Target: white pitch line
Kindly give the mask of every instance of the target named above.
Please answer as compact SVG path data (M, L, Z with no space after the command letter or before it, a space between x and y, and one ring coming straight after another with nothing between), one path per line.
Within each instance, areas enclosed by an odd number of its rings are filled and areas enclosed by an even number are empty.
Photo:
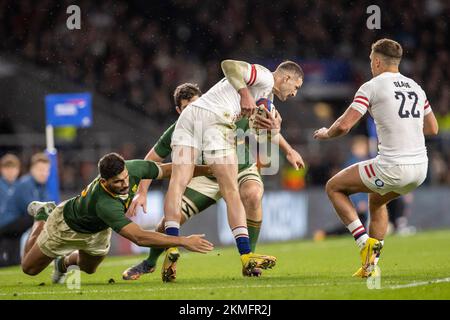
M272 288L304 287L325 286L329 286L331 283L312 283L314 284L302 285L295 285L291 284L281 285L238 285L230 286L208 287L190 287L182 288L178 287L156 288L144 288L146 289L138 288L133 289L103 290L99 289L87 290L76 290L54 291L43 291L21 292L16 293L17 296L32 295L49 295L68 294L72 294L76 295L78 292L82 292L83 294L96 293L100 293L139 292L145 291L146 292L169 291L192 290L204 290L227 289L231 289L229 288L237 289ZM12 296L12 293L0 293L0 296Z
M297 285L299 284L261 285L237 285L227 286L195 287L173 287L151 288L120 289L114 290L102 289L82 290L48 291L41 291L19 292L16 293L17 296L36 295L41 295L76 294L80 292L84 294L97 293L112 293L143 292L173 291L192 290L208 290L237 289L274 288L317 287L322 286L339 285L336 283L332 283L324 282L322 283L316 283ZM416 287L440 283L446 283L450 282L450 277L446 278L423 281L419 281L410 283L385 287L382 289L389 289L393 290ZM0 292L0 296L13 296L13 293L6 293ZM345 286L354 285L360 285L360 283L345 283Z
M400 285L396 285L388 287L390 289L394 290L399 289L416 287L420 286L424 286L433 284L450 282L450 277L447 278L437 279L425 281L418 282L414 282L407 284Z

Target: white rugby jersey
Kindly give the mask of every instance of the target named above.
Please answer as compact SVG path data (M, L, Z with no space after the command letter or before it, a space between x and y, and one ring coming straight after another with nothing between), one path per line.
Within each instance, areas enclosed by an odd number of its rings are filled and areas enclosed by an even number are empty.
M379 153L380 163L389 164L418 164L428 161L423 130L424 120L424 116L431 112L431 108L425 93L419 85L413 80L398 73L385 72L362 85L357 92L351 105L352 108L364 114L368 111L374 119L379 143Z
M236 121L241 112L240 101L240 96L234 87L229 82L226 78L223 78L198 99L192 103L192 105L212 111L221 117L233 122ZM266 68L260 65L254 64L247 64L247 69L244 73L244 80L256 102L259 98L271 98L274 81L272 73Z

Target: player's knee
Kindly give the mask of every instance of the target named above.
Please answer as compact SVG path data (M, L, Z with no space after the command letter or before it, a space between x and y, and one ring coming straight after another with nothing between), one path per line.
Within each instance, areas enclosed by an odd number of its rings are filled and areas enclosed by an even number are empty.
M223 197L226 202L231 201L239 201L240 197L238 190L234 188L230 187L228 188L224 188L224 190L221 190L221 193Z
M22 263L22 271L26 274L32 276L34 276L40 273L40 269L39 271L38 268L32 266L25 263Z
M325 187L326 192L330 198L334 192L338 191L337 189L337 185L334 178L332 178L328 180Z
M96 272L97 266L84 266L79 268L84 272L88 274L92 274Z
M247 188L241 195L243 204L246 208L255 209L259 208L261 204L261 201L263 193L262 188L258 187Z

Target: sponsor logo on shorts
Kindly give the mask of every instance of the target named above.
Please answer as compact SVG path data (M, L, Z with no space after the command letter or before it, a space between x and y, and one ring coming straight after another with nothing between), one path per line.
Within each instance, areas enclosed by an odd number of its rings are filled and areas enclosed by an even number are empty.
M380 188L384 186L384 182L381 180L377 178L375 181L375 185Z

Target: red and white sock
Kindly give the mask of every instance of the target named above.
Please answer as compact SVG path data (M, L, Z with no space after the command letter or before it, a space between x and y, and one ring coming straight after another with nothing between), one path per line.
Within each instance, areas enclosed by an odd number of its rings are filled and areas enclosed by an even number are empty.
M364 246L369 237L366 232L366 231L359 218L348 225L347 226L348 229L352 234L359 248L362 249Z

